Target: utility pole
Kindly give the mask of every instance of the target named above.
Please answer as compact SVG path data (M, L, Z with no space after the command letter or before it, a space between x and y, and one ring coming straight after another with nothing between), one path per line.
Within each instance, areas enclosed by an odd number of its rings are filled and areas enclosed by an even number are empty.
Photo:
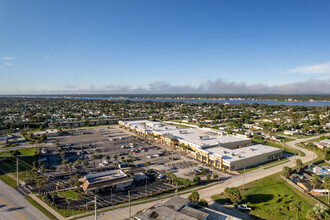
M16 166L17 180L17 187L19 187L19 178L18 165L18 157L16 157Z
M111 189L111 206L112 204L112 187Z
M245 165L244 167L243 180L243 188L245 191Z
M313 157L312 164L314 164L314 157L315 147L313 147Z
M94 197L95 207L95 220L97 220L97 200L96 193Z
M129 218L131 218L131 211L130 198L130 191L128 191L129 207Z

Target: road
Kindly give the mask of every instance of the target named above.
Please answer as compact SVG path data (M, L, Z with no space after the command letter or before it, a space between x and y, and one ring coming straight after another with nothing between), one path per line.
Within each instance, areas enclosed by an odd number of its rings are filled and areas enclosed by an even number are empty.
M0 220L41 220L50 219L42 213L33 206L26 200L25 200L24 196L13 188L4 183L5 182L0 181Z
M200 195L200 198L207 200L211 205L214 201L210 197L214 195L223 192L226 187L237 187L243 185L244 182L247 183L257 180L278 172L282 171L284 166L288 166L292 167L295 166L295 159L301 159L305 163L309 161L313 160L313 153L315 158L318 156L314 153L306 149L295 146L295 144L301 142L311 140L319 137L323 135L320 135L307 138L294 140L286 143L289 147L299 150L305 153L305 157L298 156L294 156L290 157L288 162L266 169L262 167L245 173L245 175L236 175L222 183L203 189L198 191ZM114 219L124 219L129 217L129 208L122 208L99 214L99 219L103 220ZM139 211L150 207L157 203L163 203L169 199L162 199L162 200L151 202L133 206L131 208L132 215ZM93 216L89 216L81 219L85 220L91 220L95 218ZM186 194L182 194L181 197L186 198L190 194L188 193Z

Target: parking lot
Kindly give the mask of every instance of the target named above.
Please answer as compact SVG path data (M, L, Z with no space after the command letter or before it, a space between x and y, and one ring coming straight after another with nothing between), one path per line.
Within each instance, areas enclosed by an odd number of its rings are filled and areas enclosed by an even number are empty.
M130 189L131 199L136 199L144 196L163 192L163 191L174 187L165 183L166 178L158 178L160 173L171 172L179 177L193 179L196 168L205 168L207 172L199 175L202 179L206 179L206 175L216 173L221 177L227 178L229 175L199 162L188 156L167 147L141 137L117 126L103 127L82 128L66 131L63 135L56 137L49 137L47 148L41 149L40 160L47 168L46 170L39 169L39 176L43 176L46 181L40 187L36 185L26 185L21 189L27 193L32 192L39 192L44 195L56 192L56 186L60 184L60 191L66 191L74 188L73 183L68 181L76 178L77 174L82 177L88 174L92 174L117 169L119 168L130 173L135 173L144 172L148 177L148 181L144 180L139 182L135 181ZM128 191L106 192L98 193L100 207L123 202L128 200ZM71 200L71 206L83 208L89 201L94 200L92 196L86 195L78 200ZM57 195L53 195L55 204L59 207L67 207L67 200L63 197ZM145 172L151 169L159 171L154 173ZM126 165L135 165L133 168ZM134 161L130 161L133 157Z

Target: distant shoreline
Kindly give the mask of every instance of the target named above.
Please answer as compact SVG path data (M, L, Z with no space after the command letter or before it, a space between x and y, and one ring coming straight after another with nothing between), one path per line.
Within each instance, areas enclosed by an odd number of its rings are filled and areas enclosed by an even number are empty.
M80 99L103 100L115 101L122 100L137 101L172 102L195 103L208 103L231 104L241 104L245 103L250 104L259 103L257 104L276 105L287 105L312 106L330 106L330 101L324 100L318 100L300 101L302 100L288 98L284 100L275 99L247 98L226 98L204 97L182 97L178 96L174 97L160 96L152 96L124 95L62 95L15 95L9 96L1 96L0 97L25 98L39 98L62 99L60 98L69 99Z

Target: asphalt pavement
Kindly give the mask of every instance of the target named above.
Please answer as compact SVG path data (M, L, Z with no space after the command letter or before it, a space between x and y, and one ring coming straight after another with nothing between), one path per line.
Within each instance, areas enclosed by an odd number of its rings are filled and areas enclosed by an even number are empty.
M282 164L266 169L262 167L252 171L248 172L244 175L237 175L223 182L207 188L198 191L200 195L200 197L208 201L210 205L218 205L210 197L214 195L223 192L226 187L237 187L243 185L243 183L248 183L265 177L278 172L282 171L284 166L295 166L295 160L299 158L302 159L303 163L313 160L313 152L306 149L295 146L295 144L301 142L306 141L320 137L322 135L307 138L294 140L286 143L289 147L299 150L298 149L306 154L304 157L298 156L293 156L289 158L289 162ZM101 220L110 219L124 219L129 217L129 211L128 207L105 212L100 214L98 219L103 219ZM133 216L137 212L150 207L158 203L163 203L169 199L163 199L156 201L132 206L131 211ZM82 219L86 220L90 220L94 219L94 216L83 217ZM182 194L180 197L187 198L190 193ZM316 154L314 152L314 158L316 158Z
M43 220L50 219L42 213L33 206L26 200L25 200L24 196L13 188L9 186L0 180L0 220Z

